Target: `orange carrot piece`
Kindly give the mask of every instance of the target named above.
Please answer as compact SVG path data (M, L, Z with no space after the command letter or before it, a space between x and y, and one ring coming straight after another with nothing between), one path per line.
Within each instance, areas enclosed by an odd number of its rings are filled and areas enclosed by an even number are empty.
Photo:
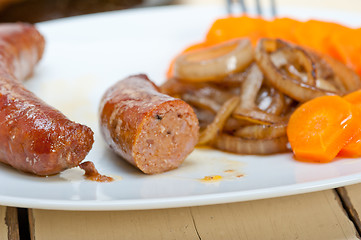
M343 97L343 98L349 102L353 105L360 109L361 109L361 90L356 90L358 91L355 91L351 93L350 93Z
M253 18L246 16L242 16L240 17L231 17L219 19L214 22L211 27L206 36L206 41L213 44L222 42L236 38L248 37L254 46L257 42L260 37L266 37L265 33L266 25L269 22L261 18Z
M218 19L213 23L206 36L203 42L192 45L183 51L183 53L197 49L207 47L236 38L249 38L254 46L255 46L259 39L265 37L276 38L280 38L290 42L305 46L312 49L335 58L343 63L361 75L361 60L360 56L361 48L361 29L354 29L346 27L336 23L311 20L304 22L287 18L277 18L273 20L265 20L261 18L256 18L245 16L238 17L230 17ZM167 74L168 78L172 76L172 63Z
M294 29L296 29L302 22L293 19L287 18L277 18L272 21L269 22L266 27L265 33L266 37L271 38L277 38L285 40L290 42L297 43L297 40L294 33Z
M338 155L338 156L345 157L361 157L361 125L358 132L354 137L353 137L349 143L342 148ZM361 90L358 90L347 95L343 98L352 104L356 107L361 110Z
M292 115L289 121L287 129L287 133L290 144L297 160L316 162L330 162L355 134L359 127L359 118L360 114L359 110L350 103L341 97L337 96L323 96L307 102L300 106Z
M330 50L331 46L330 45L330 37L334 34L345 29L347 27L334 23L315 20L310 20L298 25L296 29L294 29L294 33L297 43L304 46L317 50L319 52L327 54Z
M361 76L361 60L360 56L361 48L361 43L359 40L361 37L361 29L352 29L348 28L341 31L335 32L330 39L330 43L332 47L330 51L330 55L338 59L349 67L355 71Z
M356 158L361 157L361 131L359 131L351 140L348 144L341 149L337 156L341 157L350 158Z

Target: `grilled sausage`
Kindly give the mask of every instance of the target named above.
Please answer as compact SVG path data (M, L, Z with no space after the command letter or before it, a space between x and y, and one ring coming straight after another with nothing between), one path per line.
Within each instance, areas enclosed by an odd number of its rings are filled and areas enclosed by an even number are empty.
M85 157L92 147L93 141L93 133L90 128L73 122L66 118L62 113L43 102L31 92L24 88L21 81L32 74L33 68L40 59L43 53L44 47L44 39L34 26L27 24L16 23L12 24L0 24L0 146L0 161L10 165L19 170L32 173L39 175L50 175L55 174L65 169L77 166Z
M119 155L142 171L147 174L155 174L177 168L192 151L198 140L198 120L193 110L188 104L181 100L166 95L159 92L157 87L150 81L146 75L135 75L118 82L107 90L101 101L100 108L100 127L103 137L110 147Z

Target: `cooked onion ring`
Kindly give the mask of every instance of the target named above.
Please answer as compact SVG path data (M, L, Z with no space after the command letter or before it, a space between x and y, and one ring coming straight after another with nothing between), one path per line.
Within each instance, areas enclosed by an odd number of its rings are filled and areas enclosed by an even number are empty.
M276 115L267 113L267 112L260 110L256 104L256 101L258 93L261 88L263 80L263 75L255 63L250 68L248 74L246 78L242 83L240 95L241 101L239 106L235 110L232 115L234 117L238 119L242 119L247 120L254 123L261 124L271 124L282 121L282 118Z
M239 97L232 97L232 98L225 102L215 117L212 123L206 127L203 131L201 131L199 138L198 145L203 145L213 141L216 135L222 130L224 125L226 121L232 113L235 108L239 103L240 99Z
M285 71L291 76L295 78L304 83L314 85L316 80L316 69L311 59L304 50L297 47L292 48L283 46L278 49L274 52L271 53L271 59L274 65L278 68L284 67ZM303 74L297 69L304 68L305 72ZM271 46L272 49L275 46Z
M211 124L215 117L215 114L211 111L205 109L194 107L193 108L199 121L200 127L202 130L206 127L210 124ZM242 127L245 126L249 125L248 121L236 119L232 117L229 117L226 121L223 127L223 131L229 132L233 132Z
M258 106L261 110L266 112L270 114L278 115L282 114L284 110L286 105L285 102L285 98L283 94L273 88L269 87L267 88L262 88L260 92L256 102Z
M270 139L279 137L284 136L286 136L287 123L279 123L281 124L265 125L252 125L243 127L234 132L234 135L242 138L249 139Z
M225 123L223 130L227 132L233 132L240 128L244 126L246 126L250 125L250 122L246 120L241 119L237 119L233 117L229 117Z
M221 105L217 103L214 99L207 96L198 96L195 94L186 93L181 95L181 99L194 106L198 108L209 110L213 112L213 113L217 113L220 110L221 106Z
M261 88L263 81L263 75L262 73L256 64L253 64L250 68L247 76L246 79L242 82L240 95L241 99L241 102L239 108L251 109L256 107L256 103L257 95L259 91Z
M350 92L355 91L361 88L361 81L359 76L353 71L345 65L337 60L328 56L323 56L323 57L333 70L336 76L342 83L347 92Z
M263 111L255 109L236 109L233 113L232 115L234 118L246 120L252 123L258 124L271 125L271 124L283 122L286 119L283 117L272 114L267 113Z
M270 53L274 52L281 48L293 49L297 49L296 53L298 58L302 57L299 61L299 63L303 63L303 67L308 71L308 76L315 76L314 72L316 71L313 63L310 70L309 64L305 64L305 57L307 54L304 50L302 55L300 48L292 46L281 40L276 40L264 38L258 42L255 53L255 58L261 70L266 77L266 80L274 87L283 93L298 101L303 102L314 98L325 95L333 95L337 93L335 92L327 91L323 89L318 88L314 85L309 84L301 81L284 73L277 68L270 57ZM306 82L314 82L309 80Z
M289 151L288 142L287 136L277 137L279 138L265 139L245 139L238 137L233 136L226 134L220 134L215 140L213 144L216 148L226 151L241 154L248 154L261 155L278 153L285 152Z
M207 48L183 54L176 58L174 64L174 76L184 81L198 82L207 81L215 81L220 80L230 74L245 69L250 64L253 59L253 51L251 43L248 39L236 39Z
M361 88L361 82L359 76L337 60L318 54L312 50L289 44L281 40L261 39L258 44L254 56L249 42L245 40L235 40L209 48L188 53L177 58L175 65L175 77L167 81L161 88L168 94L178 96L193 106L198 118L201 127L199 145L208 145L226 151L243 154L270 154L290 151L286 133L288 119L298 104L313 98L324 95L344 94ZM229 62L238 62L229 69Z

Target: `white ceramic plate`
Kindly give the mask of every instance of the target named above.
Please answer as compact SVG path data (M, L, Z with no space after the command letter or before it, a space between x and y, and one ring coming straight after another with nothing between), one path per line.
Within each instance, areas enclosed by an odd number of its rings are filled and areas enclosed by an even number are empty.
M34 77L26 83L27 87L47 102L59 109L72 119L90 126L95 131L95 143L86 160L93 161L101 173L110 175L118 179L111 183L100 183L84 180L79 169L74 169L58 175L44 178L22 173L4 165L0 164L0 205L5 205L34 208L71 210L112 210L164 208L213 204L266 198L315 191L361 182L361 159L341 159L328 164L314 164L298 162L292 159L292 154L282 154L264 157L232 155L213 150L195 150L178 170L148 177L121 160L109 150L99 134L97 119L97 112L99 100L105 89L118 80L132 74L146 73L157 83L164 81L166 70L171 59L182 49L189 44L201 40L214 19L224 14L222 7L201 7L169 7L133 10L91 15L41 23L37 26L45 36L47 41L45 56L36 70ZM322 19L330 19L355 26L361 24L361 17L347 13L298 9L280 9L280 12L303 19L315 16ZM221 181L212 183L200 181L204 176L220 175L225 178Z

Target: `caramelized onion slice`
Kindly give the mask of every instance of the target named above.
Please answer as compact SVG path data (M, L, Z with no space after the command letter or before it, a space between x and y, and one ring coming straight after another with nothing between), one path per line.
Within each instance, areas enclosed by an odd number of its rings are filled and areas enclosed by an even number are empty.
M331 82L321 78L320 78L316 80L315 86L320 89L326 90L332 92L338 92L338 90L335 85L331 83Z
M196 106L191 105L197 116L199 122L200 130L200 131L205 128L210 124L211 124L215 117L215 114L211 111L205 109L194 107Z
M262 73L256 64L253 64L250 68L248 74L246 78L242 83L240 92L241 102L238 108L242 108L249 109L254 108L256 107L256 103L257 95L259 91L261 88L263 81L263 75Z
M271 53L271 59L273 64L278 68L283 68L286 73L291 76L298 79L300 81L311 85L315 83L316 74L316 70L313 63L311 59L302 48L294 47L279 46L280 48L275 51ZM299 71L304 69L304 72ZM270 50L272 50L273 46L272 47ZM282 59L282 61L279 60Z
M275 89L270 87L266 88L262 88L260 92L259 93L256 103L257 103L259 109L266 112L270 114L279 115L285 110L286 102L285 104L285 99L284 95Z
M191 94L195 96L204 96L212 99L220 104L220 105L229 99L239 93L239 89L235 89L231 91L233 89L224 89L214 84L205 82L191 82L193 83L179 81L178 79L174 78L169 78L160 88L161 92L169 95L178 97L184 94Z
M211 124L215 117L214 113L208 110L194 107L195 108L193 108L196 114L199 121L200 127L202 129L206 128L209 124ZM223 131L229 132L233 132L242 127L246 126L250 124L249 121L242 120L236 119L232 117L229 117L226 121L223 127Z
M251 43L248 39L236 39L238 40L233 40L210 47L183 54L176 58L174 64L174 76L184 81L196 82L209 81L219 81L226 76L232 73L240 71L246 68L253 60L253 51Z
M250 122L246 120L241 119L237 119L233 117L229 117L225 123L224 128L223 126L223 131L229 132L233 132L240 128L244 126L246 126L250 125Z
M198 96L195 94L186 93L181 96L181 99L195 107L212 111L213 113L217 113L220 110L221 106L221 105L212 98L211 98L207 96Z
M255 52L255 58L258 65L265 76L270 85L271 85L277 89L281 92L300 102L304 102L313 98L325 95L333 95L338 93L318 88L314 85L308 84L310 82L314 82L308 80L305 82L300 81L300 80L290 76L279 69L275 65L272 61L270 54L275 51L281 48L287 48L291 50L294 49L299 49L281 40L276 40L264 38L258 42ZM306 60L303 59L298 62L303 63L303 67L308 71L307 76L315 76L312 72L316 71L313 64L311 70L309 65L305 65ZM307 56L307 53L301 54L299 50L295 53L295 57L298 58L302 55L303 57Z
M233 112L232 116L237 119L246 120L252 123L259 124L270 125L275 123L279 123L285 121L285 117L279 116L255 109L237 109Z
M264 155L285 152L290 151L288 145L288 141L287 136L277 137L279 138L265 139L246 139L225 134L220 134L215 140L213 144L216 148L226 151L234 153L243 154Z
M206 83L195 83L191 84L180 81L178 79L174 78L168 78L160 87L160 91L165 94L167 94L171 96L178 96L186 92L194 91L198 91L198 90L208 86L208 84Z
M215 82L215 84L219 84L221 88L222 87L228 87L226 88L234 87L238 88L240 85L245 79L247 75L246 71L243 71L234 73L228 75L219 82Z
M190 92L196 96L202 97L204 96L210 98L214 99L212 100L214 101L221 105L225 102L232 97L236 96L237 94L232 93L232 91L228 91L224 89L215 87L211 84L206 84L208 85L196 91Z
M361 81L359 76L352 70L342 63L337 60L325 55L323 57L333 70L337 78L340 80L347 92L351 92L357 90L361 88Z
M247 76L243 82L242 82L240 94L241 101L238 107L233 112L232 116L238 119L246 120L253 123L262 124L271 124L282 121L282 118L276 115L268 113L259 109L256 103L257 97L262 85L263 81L263 76L257 65L253 64L250 68Z
M234 134L236 136L247 139L270 139L279 137L284 136L286 136L287 124L285 123L279 123L281 124L263 125L252 125L243 127L237 130Z
M217 134L222 131L224 125L226 121L232 113L235 108L239 103L240 100L239 97L232 97L232 98L225 102L219 111L216 115L212 123L205 128L200 134L198 145L203 145L213 141Z

